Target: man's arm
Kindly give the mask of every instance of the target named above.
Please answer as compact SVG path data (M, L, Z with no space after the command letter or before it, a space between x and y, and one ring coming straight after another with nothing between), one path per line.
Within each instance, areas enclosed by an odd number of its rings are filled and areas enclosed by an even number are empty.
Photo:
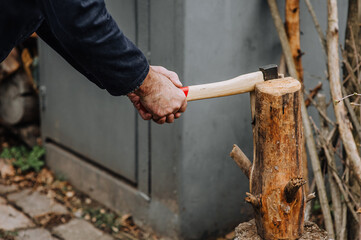
M47 0L37 0L42 10L46 21L55 37L59 40L64 50L75 59L78 64L100 82L103 87L112 95L125 95L140 86L148 73L149 67L147 60L142 53L120 30L115 22L107 11L103 0L63 0L59 1Z
M60 1L44 0L36 0L43 11L46 21L40 29L41 35L51 45L78 70L99 86L104 88L113 95L123 95L127 94L144 119L152 119L158 123L172 122L187 108L184 93L175 86L174 75L169 70L160 71L150 70L147 60L141 52L119 29L115 22L107 11L103 0L64 0Z

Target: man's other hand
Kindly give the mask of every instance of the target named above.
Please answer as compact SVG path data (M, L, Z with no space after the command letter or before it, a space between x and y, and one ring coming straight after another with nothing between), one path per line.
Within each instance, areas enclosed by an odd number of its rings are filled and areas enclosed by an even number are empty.
M149 72L142 85L137 90L127 95L144 120L148 120L153 119L157 124L172 123L175 119L180 117L182 112L186 111L187 104L186 97L182 90L179 89L182 85L176 73L168 70L166 68L159 66L150 66Z

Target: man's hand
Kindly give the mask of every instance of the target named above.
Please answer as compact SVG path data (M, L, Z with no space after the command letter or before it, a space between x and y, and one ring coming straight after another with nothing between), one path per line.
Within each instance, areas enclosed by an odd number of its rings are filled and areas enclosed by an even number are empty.
M153 119L157 124L172 123L175 119L180 117L182 112L186 111L187 104L186 97L182 90L179 89L182 85L176 73L168 70L166 68L159 66L150 66L149 73L141 86L134 92L127 95L144 120L148 120Z

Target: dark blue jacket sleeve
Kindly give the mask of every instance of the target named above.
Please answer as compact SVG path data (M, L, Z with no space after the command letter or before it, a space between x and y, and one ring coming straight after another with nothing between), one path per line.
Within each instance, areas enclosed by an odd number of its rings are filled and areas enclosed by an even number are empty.
M107 11L103 0L37 0L46 20L38 31L40 36L57 51L80 72L99 86L106 89L111 95L123 95L128 93L140 86L148 73L149 69L149 65L145 57L139 49L128 39L124 35L120 30L115 22Z

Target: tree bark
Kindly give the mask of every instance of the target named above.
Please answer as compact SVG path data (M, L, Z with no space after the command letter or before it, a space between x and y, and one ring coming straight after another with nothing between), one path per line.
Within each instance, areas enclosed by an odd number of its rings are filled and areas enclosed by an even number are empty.
M264 239L297 239L302 235L303 229L305 201L304 191L301 187L305 182L303 178L302 166L303 142L303 132L301 114L301 85L297 80L290 78L268 81L256 85L256 107L254 137L255 141L255 156L250 177L250 194L247 198L254 208L258 234Z
M302 84L303 89L303 75L302 58L301 60L302 54L300 42L300 7L299 0L286 0L285 3L286 4L285 9L285 29L287 34L288 40L291 50L292 57L296 68L298 79ZM303 163L303 167L304 179L308 179L308 169L306 149L304 148L303 158L304 156ZM308 194L309 188L308 183L305 183L305 190ZM305 141L303 144L305 145Z

